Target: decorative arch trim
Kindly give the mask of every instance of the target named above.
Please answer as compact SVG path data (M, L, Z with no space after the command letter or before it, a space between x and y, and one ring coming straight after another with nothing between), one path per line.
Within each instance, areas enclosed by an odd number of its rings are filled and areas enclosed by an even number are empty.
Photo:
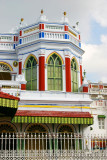
M73 125L67 124L59 124L56 129L57 134L58 133L58 129L59 130L61 126L65 125L69 127L73 130L73 133L77 133L75 126L72 124Z
M17 132L18 132L18 130L16 126L12 123L9 121L0 121L0 127L2 123L3 124L7 124L11 126L12 128L13 126L14 131Z
M36 56L32 54L30 54L25 60L23 67L24 69L26 66L26 64L28 60L31 56L34 57L37 62L38 65L38 62Z
M10 69L12 72L13 70L13 69L10 64L6 63L8 62L0 61L0 65L1 64L7 65Z
M77 71L79 71L79 67L77 59L74 57L72 57L71 62L74 58L75 59L77 66Z
M64 63L64 61L62 57L56 52L53 52L49 54L46 60L46 64L47 64L50 57L54 54L55 54L60 57L60 58L62 62L63 65Z
M48 132L46 133L50 132L50 128L45 124L41 124L37 123L38 124L32 124L30 123L25 127L24 132L28 132L27 131L31 126L36 125L40 125L45 128L45 130Z

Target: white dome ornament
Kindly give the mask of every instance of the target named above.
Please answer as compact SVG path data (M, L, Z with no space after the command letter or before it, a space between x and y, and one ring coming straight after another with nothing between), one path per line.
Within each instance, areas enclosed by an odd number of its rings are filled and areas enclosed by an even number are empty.
M48 20L44 14L43 8L41 11L41 14L38 20L38 22L44 22L48 21Z
M23 27L27 26L27 25L24 20L24 18L21 18L20 23L20 28Z
M66 12L62 13L65 15L63 16L61 22L66 23L67 23L68 25L69 21L66 15L68 14Z

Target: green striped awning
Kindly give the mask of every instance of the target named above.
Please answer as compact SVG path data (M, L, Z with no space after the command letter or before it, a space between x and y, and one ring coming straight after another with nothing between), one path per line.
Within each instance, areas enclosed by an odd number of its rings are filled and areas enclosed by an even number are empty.
M104 115L98 115L98 118L106 118L106 116Z
M15 116L12 120L13 123L51 123L62 124L60 123L67 124L86 124L90 125L93 124L93 120L92 116L91 118L84 118L72 117L68 118L70 117L44 117L30 116Z
M0 106L5 107L14 108L18 108L18 100L11 99L1 98L0 99Z

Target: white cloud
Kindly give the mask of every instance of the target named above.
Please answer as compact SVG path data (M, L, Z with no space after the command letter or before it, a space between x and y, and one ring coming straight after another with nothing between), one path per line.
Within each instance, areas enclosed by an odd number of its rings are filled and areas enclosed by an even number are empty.
M102 80L102 81L107 83L107 35L102 35L101 38L102 43L99 45L87 44L83 44L83 49L85 50L85 54L83 56L83 68L86 69L87 75L87 77L89 73L90 75L91 81L93 78L93 81L95 77L97 82L98 81Z

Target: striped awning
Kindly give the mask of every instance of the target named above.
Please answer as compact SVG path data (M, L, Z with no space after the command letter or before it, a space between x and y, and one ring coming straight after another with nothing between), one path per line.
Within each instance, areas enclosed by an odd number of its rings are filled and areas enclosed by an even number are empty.
M12 122L17 123L48 123L65 124L93 124L93 118L89 112L75 112L59 111L17 111L14 118L13 118Z
M18 108L18 104L19 98L8 94L3 92L0 92L0 107L5 107L14 108Z
M20 99L19 98L8 94L3 92L0 92L0 117L3 118L1 117L6 116L13 117L14 116L17 110L18 106L18 102Z

